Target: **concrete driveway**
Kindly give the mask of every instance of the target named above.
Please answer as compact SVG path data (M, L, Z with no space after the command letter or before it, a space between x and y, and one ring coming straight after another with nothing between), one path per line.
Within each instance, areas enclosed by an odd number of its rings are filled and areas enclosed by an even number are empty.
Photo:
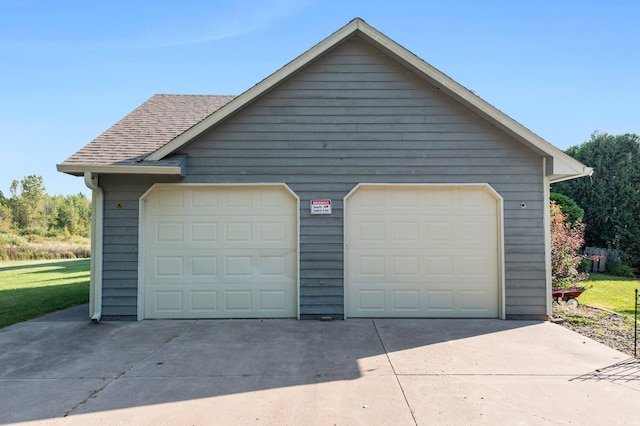
M325 322L285 320L201 320L88 323L86 305L0 330L0 423L65 424L313 425L550 424L640 424L640 364L625 355L554 324L544 322L483 320L356 320Z

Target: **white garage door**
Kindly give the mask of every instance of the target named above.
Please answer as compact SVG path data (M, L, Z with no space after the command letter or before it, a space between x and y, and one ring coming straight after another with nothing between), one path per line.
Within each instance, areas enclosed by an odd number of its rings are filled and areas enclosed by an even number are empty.
M297 199L282 185L248 186L208 186L158 185L146 196L144 204L144 318L228 318L295 317L297 309Z
M499 317L501 243L499 201L496 194L487 186L380 186L364 185L359 187L346 198L346 208L346 311L348 317Z

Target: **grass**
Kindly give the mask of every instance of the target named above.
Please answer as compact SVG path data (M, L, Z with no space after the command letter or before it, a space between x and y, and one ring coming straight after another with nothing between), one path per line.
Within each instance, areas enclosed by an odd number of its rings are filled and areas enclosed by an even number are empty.
M23 321L35 318L45 314L88 302L89 298L89 259L79 259L75 260L63 260L0 262L0 328Z
M592 273L589 279L583 283L589 289L582 294L579 299L581 303L601 308L621 314L630 317L634 317L635 297L635 289L640 289L640 280L614 276L605 274Z

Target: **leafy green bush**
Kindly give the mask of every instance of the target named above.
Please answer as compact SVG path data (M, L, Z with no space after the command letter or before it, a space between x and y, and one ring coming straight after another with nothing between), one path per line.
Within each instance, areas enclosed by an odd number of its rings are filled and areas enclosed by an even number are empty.
M573 223L568 220L568 215L562 212L560 208L556 203L552 201L550 206L551 224L551 256L552 278L552 285L558 288L562 288L578 286L583 281L588 278L588 273L579 271L584 257L578 253L584 242L584 226L579 220Z
M620 262L615 260L609 260L606 265L606 270L609 274L622 277L630 278L634 278L634 271L631 267Z
M584 210L572 199L565 195L559 193L551 192L550 195L550 200L556 203L560 208L562 212L568 216L567 220L572 223L575 223L582 220L584 216Z
M580 263L579 267L578 268L578 272L585 273L586 273L590 272L591 264L591 260L587 258L583 258Z

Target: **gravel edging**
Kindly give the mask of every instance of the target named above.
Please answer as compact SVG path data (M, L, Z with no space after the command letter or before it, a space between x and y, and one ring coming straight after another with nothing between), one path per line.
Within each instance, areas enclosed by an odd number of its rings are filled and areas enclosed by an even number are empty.
M585 305L580 305L574 308L568 306L562 303L560 304L554 301L553 304L553 316L552 321L558 324L605 345L633 357L634 353L634 323L633 319L613 312Z

